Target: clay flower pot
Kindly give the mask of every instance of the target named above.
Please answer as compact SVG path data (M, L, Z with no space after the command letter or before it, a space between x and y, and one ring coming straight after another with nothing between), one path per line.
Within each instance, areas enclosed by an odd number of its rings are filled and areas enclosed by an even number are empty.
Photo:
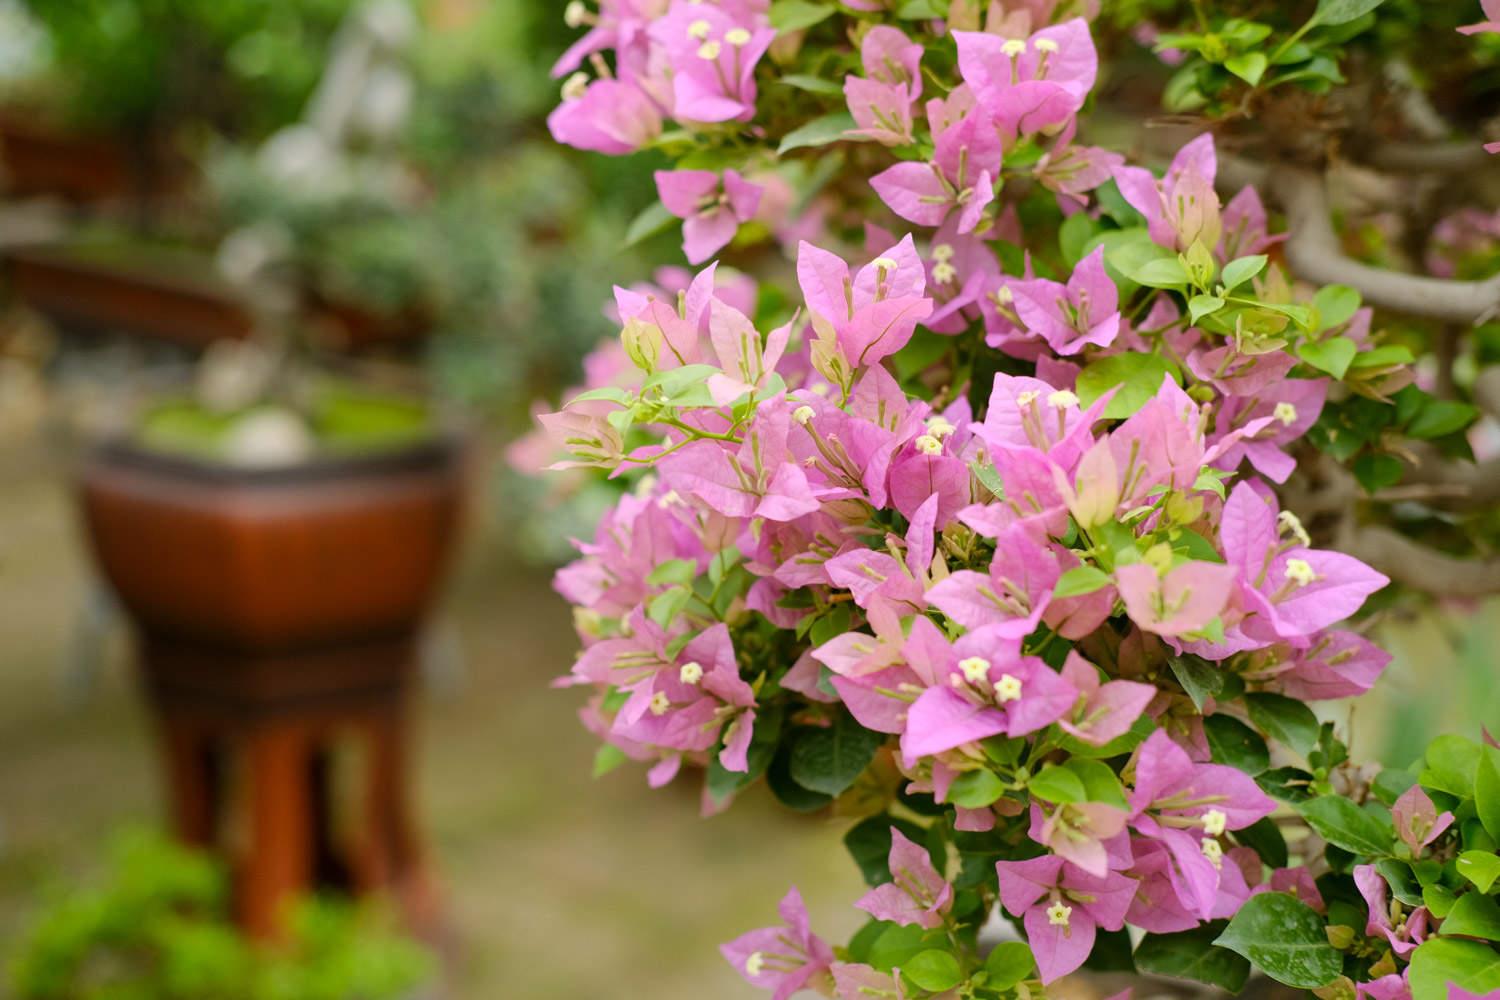
M14 197L51 196L82 204L131 199L146 203L182 189L187 171L183 164L165 153L155 138L134 143L119 135L76 133L14 110L0 113L0 187Z
M276 469L240 469L153 453L117 440L99 447L84 463L79 484L84 522L99 566L138 629L141 675L160 729L175 831L187 843L223 850L236 862L238 916L252 934L275 936L288 898L321 885L396 892L415 930L432 928L436 912L407 795L406 717L418 632L438 590L460 524L465 452L458 438L439 435L403 449L355 458L330 458ZM360 787L342 796L331 791L334 744L358 750ZM336 805L352 803L352 816L335 816Z

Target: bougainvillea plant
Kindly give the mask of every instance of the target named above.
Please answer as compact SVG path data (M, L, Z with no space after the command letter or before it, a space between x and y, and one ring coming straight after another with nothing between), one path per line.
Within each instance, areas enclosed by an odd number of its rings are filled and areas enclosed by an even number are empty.
M610 155L653 149L660 202L643 212L633 235L680 225L689 270L665 269L656 284L618 289L612 312L623 332L589 359L585 389L542 422L568 458L631 484L556 586L573 605L583 651L565 682L591 693L582 718L604 740L599 766L646 762L650 785L700 779L709 813L761 779L791 809L862 815L844 841L871 887L856 903L870 921L842 948L820 940L795 889L780 904L781 924L726 943L722 954L746 980L781 999L802 991L847 999L1033 997L1083 967L1190 977L1238 992L1254 970L1324 997L1433 998L1500 991L1500 747L1443 736L1410 771L1363 768L1307 703L1358 696L1373 685L1390 658L1363 635L1362 609L1376 592L1479 593L1492 568L1452 552L1473 524L1412 468L1427 454L1468 462L1483 378L1455 363L1466 330L1500 310L1500 280L1459 273L1494 251L1495 225L1483 212L1453 217L1423 251L1441 278L1380 269L1396 238L1335 231L1325 174L1358 148L1392 171L1484 172L1483 135L1419 145L1442 88L1395 80L1420 43L1477 74L1445 128L1482 130L1475 94L1492 94L1496 51L1458 5L1346 0L1294 3L1048 0L608 0L567 5L566 19L587 32L557 66L564 98L549 122L557 140ZM1374 65L1404 102L1391 121L1371 116L1372 91L1349 94ZM1443 517L1445 552L1420 545L1404 527ZM1143 92L1172 113L1153 134L1136 128Z

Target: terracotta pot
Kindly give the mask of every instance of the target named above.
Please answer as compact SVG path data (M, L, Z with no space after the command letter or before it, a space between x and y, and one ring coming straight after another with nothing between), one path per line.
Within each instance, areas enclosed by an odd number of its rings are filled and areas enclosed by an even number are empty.
M6 253L12 285L19 298L63 327L97 333L128 332L200 349L219 339L244 339L252 334L253 322L249 309L232 288L215 274L207 261L174 255L171 260L144 251L129 260L102 259L68 247L17 248Z
M82 134L55 127L16 111L0 114L0 187L8 194L19 197L52 196L83 204L118 199L152 200L182 189L185 174L183 165L163 153L159 143L150 140L133 146L127 138L103 134Z
M460 524L464 476L463 448L456 438L441 437L389 455L314 463L278 470L239 470L153 454L127 443L106 444L89 457L79 477L83 515L99 566L138 628L141 672L159 728L174 829L181 840L225 853L237 871L237 911L244 928L261 937L280 933L288 899L321 886L395 892L414 931L440 930L410 797L407 720L419 629L436 595ZM359 784L354 794L337 795L330 784L339 747L358 750Z

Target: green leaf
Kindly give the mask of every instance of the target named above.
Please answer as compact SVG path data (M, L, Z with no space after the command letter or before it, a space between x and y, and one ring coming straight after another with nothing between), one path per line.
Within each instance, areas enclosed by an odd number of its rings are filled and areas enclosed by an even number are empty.
M1134 958L1137 969L1142 972L1175 978L1191 980L1220 987L1232 994L1239 994L1249 977L1250 964L1243 956L1213 943L1222 929L1222 924L1209 924L1189 931L1171 934L1147 934L1136 948Z
M678 617L692 596L692 592L683 586L677 586L652 598L648 605L648 617L659 626L666 628Z
M1398 859L1388 858L1377 861L1375 866L1380 875L1385 879L1394 897L1409 906L1415 907L1423 904L1422 887L1415 877L1409 864Z
M1123 787L1113 769L1098 760L1086 759L1075 759L1067 761L1064 766L1079 777L1084 789L1084 801L1102 803L1125 809L1127 805Z
M1196 325L1202 317L1216 312L1224 307L1225 300L1219 297L1199 294L1194 296L1189 302L1190 323Z
M1500 751L1490 746L1483 746L1476 771L1474 796L1477 815L1486 831L1493 837L1500 841Z
M1453 891L1440 884L1429 884L1423 888L1423 902L1432 914L1439 919L1445 918L1451 911L1456 902L1457 898Z
M1087 246L1095 232L1095 224L1087 212L1077 212L1064 221L1059 231L1059 244L1065 261L1071 265L1076 265L1085 255Z
M1264 740L1252 729L1233 717L1221 714L1216 714L1203 719L1205 733L1214 761L1232 766L1252 776L1262 773L1270 766L1270 755Z
M1324 920L1310 907L1287 893L1264 893L1249 898L1214 943L1246 958L1272 978L1286 985L1303 989L1316 989L1334 980L1342 971L1342 957L1327 941Z
M1500 905L1492 898L1481 893L1471 891L1461 896L1443 921L1440 933L1446 936L1476 937L1492 941L1500 940Z
M612 744L604 744L599 747L595 754L592 770L592 777L597 779L611 772L626 762L627 758L623 751Z
M778 156L797 149L821 147L845 139L846 133L856 127L852 115L845 111L837 111L813 120L792 131L782 138L777 150Z
M1256 692L1245 697L1251 721L1270 737L1305 755L1313 749L1317 742L1320 725L1312 710L1304 703L1281 695Z
M1472 797L1480 756L1480 745L1471 739L1453 734L1448 734L1437 737L1429 744L1426 755L1426 766L1419 775L1418 781L1427 788L1445 792L1466 799Z
M1103 416L1108 419L1121 419L1131 416L1157 394L1167 376L1179 381L1177 370L1165 359L1155 354L1122 353L1101 359L1092 363L1079 374L1076 389L1085 408L1116 386L1120 389L1106 406Z
M1174 675L1201 714L1208 699L1221 691L1224 683L1224 673L1220 668L1200 657L1189 654L1180 656L1168 656L1168 663Z
M1342 379L1358 352L1357 345L1347 337L1339 336L1316 342L1304 343L1298 346L1296 352L1299 358L1311 366L1327 373L1338 379Z
M1355 477L1361 486L1367 493L1372 494L1398 483L1404 472L1404 464L1393 455L1366 453L1357 457L1352 468Z
M1440 937L1428 939L1412 954L1408 977L1414 1000L1448 1000L1450 982L1473 994L1485 995L1500 988L1500 954L1490 947L1479 942Z
M790 774L797 783L810 790L836 796L846 791L864 771L886 740L885 734L870 731L861 726L848 713L838 715L830 727L807 730L792 747Z
M842 95L843 89L838 83L818 77L804 74L788 74L778 78L777 82L809 93L820 94L831 96Z
M1286 867L1289 859L1288 848L1283 834L1277 823L1271 817L1264 817L1248 827L1233 832L1233 837L1237 842L1254 850L1266 864L1274 868Z
M1313 21L1320 25L1335 26L1353 21L1378 8L1386 0L1320 0L1313 17Z
M986 987L1003 992L1007 991L1030 976L1035 967L1034 958L1030 949L1024 942L1006 941L997 945L986 958L984 967L987 974Z
M648 574L647 583L655 586L670 584L691 584L696 577L697 573L696 561L688 559L672 559L659 564Z
M904 968L915 956L927 950L944 946L947 942L945 933L942 928L926 929L916 925L900 925L888 924L886 929L872 944L867 961L872 967L888 973L898 966Z
M925 20L939 18L946 16L946 11L939 7L931 0L906 0L897 11L897 17L906 20Z
M1385 822L1348 799L1338 795L1327 795L1299 805L1298 810L1312 828L1328 842L1358 855L1388 855L1392 851L1393 830L1389 821Z
M665 230L677 220L659 200L647 207L632 220L627 229L624 246L631 247Z
M1471 850L1463 853L1456 860L1456 870L1481 891L1487 894L1500 876L1500 856L1488 851Z
M1035 796L1049 802L1058 803L1079 803L1087 800L1087 791L1081 779L1075 772L1057 765L1048 765L1032 777L1028 783L1028 789Z
M947 950L931 949L914 955L901 969L902 975L921 989L931 992L939 992L951 989L963 981L963 974L957 958Z
M964 808L977 809L987 807L1003 796L1006 786L995 773L985 769L965 771L953 781L947 799L953 804Z
M1258 52L1242 53L1225 60L1224 65L1226 69L1252 86L1257 86L1269 65L1269 59L1264 53Z
M1359 292L1347 286L1334 284L1319 289L1314 298L1314 307L1317 313L1317 329L1321 331L1341 326L1349 321L1362 304Z
M1253 255L1235 259L1224 266L1221 276L1221 282L1227 290L1231 291L1254 278L1266 267L1269 259L1266 255Z
M778 750L766 771L767 785L778 802L796 812L815 812L831 804L833 800L832 796L804 788L792 777L790 771L791 745L787 744Z
M1180 288L1192 282L1186 266L1176 257L1164 256L1146 262L1133 277L1141 285L1154 288Z
M1461 430L1470 425L1478 416L1478 410L1471 405L1451 400L1431 399L1407 425L1406 431L1409 436L1420 439L1433 439Z
M817 24L836 13L834 6L828 3L814 3L807 0L777 0L772 4L769 14L770 25L780 31L788 32L804 29Z
M1077 596L1095 592L1109 585L1111 577L1096 567L1089 565L1081 565L1064 572L1059 579L1054 592L1054 596L1060 598Z

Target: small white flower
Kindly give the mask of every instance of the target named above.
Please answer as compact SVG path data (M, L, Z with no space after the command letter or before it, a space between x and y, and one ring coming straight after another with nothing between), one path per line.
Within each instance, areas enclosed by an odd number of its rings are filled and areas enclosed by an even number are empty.
M1022 696L1022 681L1011 674L1003 674L995 684L995 698L998 703L1006 703L1019 700Z
M1054 53L1058 52L1060 47L1058 42L1053 39L1047 38L1038 38L1035 43L1035 47L1039 52L1048 53Z
M955 255L955 248L950 244L942 243L934 245L931 249L931 259L937 262L946 262L951 260Z
M1298 412L1296 407L1292 403L1286 402L1280 402L1274 407L1273 414L1274 419L1288 426L1294 423L1298 418Z
M957 430L956 426L946 418L937 414L926 421L926 425L929 435L941 439L951 435Z
M580 0L571 0L564 9L564 22L567 27L576 29L586 24L588 13L586 5Z
M578 71L569 76L561 88L561 96L564 101L575 100L584 96L590 79L586 72Z
M710 22L704 19L699 19L690 23L687 30L689 37L699 41L706 40L711 31L711 26Z
M1007 306L1013 303L1014 299L1014 293L1008 285L1003 285L993 294L993 298L997 305L1003 306Z
M1016 400L1018 408L1024 408L1029 406L1040 398L1041 392L1034 390L1028 390L1017 395Z
M1210 809L1204 813L1201 819L1205 833L1212 837L1216 837L1224 833L1226 829L1227 817L1225 813L1217 809Z
M807 426L814 418L816 413L813 407L804 404L795 408L792 414L792 419L800 425Z
M887 272L896 270L899 266L898 262L891 258L883 256L875 259L872 263L877 270L887 271Z
M751 33L743 27L737 27L727 31L724 37L726 41L733 46L738 47L742 47L750 42L752 37Z
M935 455L940 454L943 450L942 442L936 437L930 434L924 434L916 439L914 443L917 450L928 455Z
M1001 52L1008 57L1014 58L1025 53L1027 49L1027 42L1023 39L1009 39L1002 46Z
M671 702L665 693L661 692L657 692L652 697L649 705L649 709L652 715L657 716L664 715L671 707Z
M977 684L986 680L991 666L990 662L982 657L975 656L963 659L959 663L959 667L967 681L971 684Z
M1072 908L1058 900L1046 909L1046 913L1050 925L1066 928L1070 926L1070 919Z
M1059 390L1050 394L1047 399L1048 405L1054 409L1066 409L1079 405L1080 399L1076 394L1068 390Z
M936 263L933 268L932 274L934 282L940 285L947 285L954 281L958 273L956 268L951 264L945 261Z
M682 683L689 685L697 685L703 677L704 673L703 667L695 661L691 661L682 665L679 672L679 678Z
M1302 546L1311 546L1311 538L1297 515L1291 511L1283 510L1278 515L1278 521L1282 530L1289 532Z
M717 60L722 52L722 45L717 41L707 41L702 44L697 51L698 57L704 60L709 61Z
M1217 840L1207 839L1201 843L1201 852L1208 859L1215 869L1221 869L1223 862L1223 850L1221 845Z
M676 490L672 489L663 494L657 501L658 507L662 509L667 509L675 505L683 504L684 500Z
M757 951L750 954L747 958L744 964L745 974L751 977L755 977L759 975L764 968L765 958L761 952Z
M1295 558L1288 560L1284 570L1285 578L1298 586L1306 586L1314 582L1318 578L1311 564L1304 560Z

